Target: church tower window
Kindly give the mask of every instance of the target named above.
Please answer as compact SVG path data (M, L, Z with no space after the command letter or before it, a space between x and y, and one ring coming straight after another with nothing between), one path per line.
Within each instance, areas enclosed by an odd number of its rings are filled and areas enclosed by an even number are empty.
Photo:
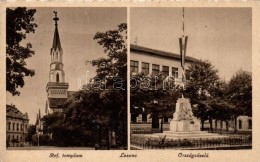
M59 74L57 72L56 77L56 82L59 82Z

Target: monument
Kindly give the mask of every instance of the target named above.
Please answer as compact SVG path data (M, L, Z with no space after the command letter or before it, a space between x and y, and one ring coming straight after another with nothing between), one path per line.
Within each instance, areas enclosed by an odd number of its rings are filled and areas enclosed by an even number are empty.
M200 120L199 120L195 117L194 116L192 112L191 105L189 99L183 97L183 94L181 99L180 97L177 101L176 106L176 110L174 114L173 113L173 118L170 123L170 131L175 132L185 132L200 131ZM184 35L184 7L183 9L183 13L182 17L183 25L183 30L182 28L183 33L181 38L179 38L180 51L182 72L182 81L183 89L185 89L185 84L186 80L185 73L185 63L186 51L188 38L189 37Z
M200 131L200 120L196 118L193 114L191 107L190 100L183 97L177 100L176 106L176 110L174 114L173 113L173 118L170 123L170 131L175 132L185 132Z

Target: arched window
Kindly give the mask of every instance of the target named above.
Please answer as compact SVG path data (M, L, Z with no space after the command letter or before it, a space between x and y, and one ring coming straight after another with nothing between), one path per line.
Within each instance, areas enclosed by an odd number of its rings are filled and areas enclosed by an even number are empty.
M243 121L239 120L239 129L242 129L242 122Z
M248 121L248 129L252 129L252 120L250 118Z
M13 123L13 130L15 130L15 123Z
M57 72L56 77L56 82L59 82L59 74Z

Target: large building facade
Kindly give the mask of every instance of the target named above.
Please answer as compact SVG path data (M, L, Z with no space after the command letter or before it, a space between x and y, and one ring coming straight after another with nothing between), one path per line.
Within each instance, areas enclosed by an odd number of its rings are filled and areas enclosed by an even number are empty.
M27 131L29 124L29 118L27 113L25 113L23 114L19 109L14 106L16 105L6 105L6 131L7 147L14 146L24 146L26 142L25 141L26 136L28 132Z
M55 22L55 28L53 42L52 47L50 51L50 59L51 59L49 75L49 82L48 82L46 87L47 97L48 98L46 104L46 114L50 114L56 112L61 112L63 108L62 105L67 99L68 95L68 90L69 84L65 82L65 73L63 69L64 66L63 61L63 52L59 35L58 28L58 23L57 23L59 19L56 12L55 11L55 16L53 19Z
M159 73L166 77L170 77L174 78L175 84L182 85L182 73L183 75L181 64L181 58L179 54L153 49L137 45L131 44L130 47L130 69L131 75L136 75L134 74L142 73L145 75L158 75ZM138 129L142 130L150 129L152 124L151 113L148 111L144 111L141 113L137 113L131 112L131 129L138 130ZM188 68L191 63L196 61L196 59L191 57L187 56L185 60L186 61L185 66L185 73L186 79L189 79L189 72ZM171 120L171 118L164 118L164 128L165 130L169 129L169 123ZM158 119L160 124L161 120L162 119Z

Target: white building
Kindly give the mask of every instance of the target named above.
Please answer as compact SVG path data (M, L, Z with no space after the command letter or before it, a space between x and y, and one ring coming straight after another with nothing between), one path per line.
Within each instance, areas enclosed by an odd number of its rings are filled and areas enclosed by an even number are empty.
M130 70L131 74L143 73L146 75L150 74L154 75L158 75L160 73L165 76L170 76L174 78L176 82L174 83L180 83L181 81L182 75L181 58L179 54L172 53L153 49L131 44L130 47ZM151 116L150 112L145 111L145 112L137 114L131 114L131 128L136 127L135 123L139 123L137 127L143 130L145 130L145 128L149 127L151 128L152 119L149 117ZM186 61L185 66L185 71L186 79L189 79L189 75L188 66L197 59L187 56L185 60ZM171 118L164 118L164 129L167 129L168 125L166 124L170 122ZM161 121L157 122L160 123Z

